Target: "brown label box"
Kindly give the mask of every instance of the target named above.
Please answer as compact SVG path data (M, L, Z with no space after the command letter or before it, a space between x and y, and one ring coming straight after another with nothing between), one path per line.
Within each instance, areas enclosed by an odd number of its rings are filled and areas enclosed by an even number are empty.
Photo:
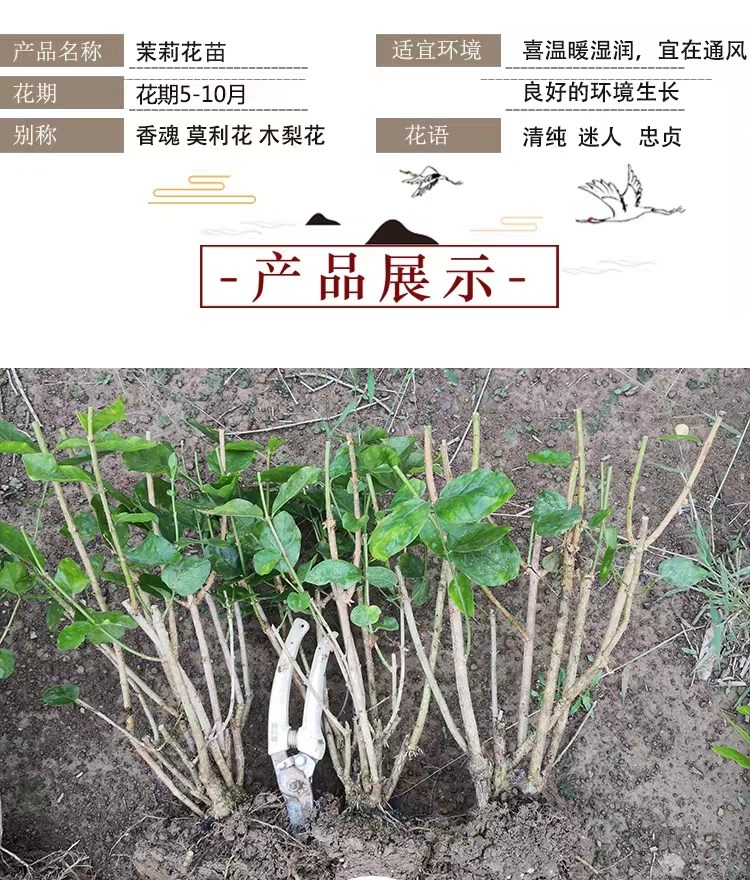
M376 39L376 67L501 67L501 36L496 34L377 34Z
M124 67L124 35L30 34L0 34L0 67Z
M376 153L501 153L501 120L497 118L435 118L377 118L376 123Z
M22 118L0 119L0 153L124 153L124 119L104 119Z
M0 108L29 110L33 108L38 109L124 109L124 78L118 77L81 76L45 77L41 78L18 75L0 77Z

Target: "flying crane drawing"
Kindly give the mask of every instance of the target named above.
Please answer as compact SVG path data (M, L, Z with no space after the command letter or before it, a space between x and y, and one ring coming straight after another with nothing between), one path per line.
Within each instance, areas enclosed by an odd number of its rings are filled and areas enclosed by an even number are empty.
M408 177L401 182L416 186L415 190L412 194L412 198L421 196L437 185L437 183L443 180L456 186L460 186L464 182L453 180L442 174L433 166L427 165L419 174L404 170L400 172Z
M600 200L611 212L611 216L601 217L590 217L576 221L582 223L628 222L648 214L670 215L685 212L683 207L668 209L655 208L641 204L643 186L629 164L627 184L621 192L614 183L601 180L592 180L578 188Z

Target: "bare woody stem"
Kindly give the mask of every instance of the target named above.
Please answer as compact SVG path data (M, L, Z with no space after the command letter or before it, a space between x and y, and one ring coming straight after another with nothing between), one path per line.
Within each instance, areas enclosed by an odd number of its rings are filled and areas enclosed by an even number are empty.
M112 542L122 571L124 576L129 595L129 601L134 610L138 611L138 600L135 585L118 536L116 531L99 465L98 455L93 427L94 414L93 408L89 407L87 420L88 428L87 437L93 471L99 495Z
M89 704L79 699L75 703L86 711L90 712L105 722L126 737L132 744L139 755L157 777L173 795L189 809L199 817L203 817L204 813L192 800L179 789L173 781L162 769L149 753L145 745L130 732L119 726L110 718Z
M349 682L356 722L355 732L360 734L364 751L361 756L363 769L368 768L372 786L372 795L375 802L379 804L382 793L382 782L371 728L367 712L367 702L361 665L348 614L348 605L346 592L338 585L331 584L339 619L339 623L343 638L347 668L349 673ZM332 505L330 478L330 441L327 441L325 451L325 483L326 527L332 560L338 559L338 551Z
M461 610L449 599L449 616L451 631L455 681L463 724L466 735L467 752L469 760L469 770L475 789L479 808L483 809L488 803L490 795L490 786L489 763L484 757L471 695L464 645L464 631ZM442 577L448 578L448 564L444 563Z
M497 650L497 624L495 611L490 611L490 664L491 686L491 712L493 751L493 793L497 794L507 787L507 774L505 732L505 724L503 720L503 711L499 708L497 666L498 661Z
M76 524L67 502L62 485L57 482L53 482L53 488L67 528L73 541L86 574L90 581L95 598L101 610L107 610L108 606L92 564L90 557L82 540ZM39 423L34 423L33 428L37 442L41 451L47 453L48 449Z
M635 539L633 529L633 516L636 492L648 442L648 437L643 435L639 448L638 456L631 480L626 511L626 533L628 542L631 546L635 544Z
M529 569L529 586L527 603L526 628L528 639L524 642L519 706L518 727L518 746L522 744L526 737L528 730L533 665L534 647L536 628L535 622L539 577L539 569L542 540L540 536L536 534L534 541Z
M378 699L372 645L373 634L368 628L363 628L361 632L365 658L368 695L375 725L379 724ZM359 520L361 516L361 508L356 453L352 436L349 432L346 436L351 472L353 510L355 519ZM357 529L354 536L355 540L355 547L352 562L357 568L361 567L362 557L362 544L363 540L361 529ZM361 583L357 588L358 599L359 603L364 603L364 592Z
M633 600L639 580L648 525L648 517L643 517L638 541L628 560L618 595L611 610L607 629L602 639L599 651L589 667L577 680L575 684L565 689L560 700L556 704L549 721L549 727L557 724L575 700L591 686L598 672L606 666L612 653L619 643L627 627ZM516 767L535 746L537 737L536 733L531 733L514 753L511 766Z
M722 423L724 413L719 411L709 434L700 451L693 468L683 489L671 508L659 524L647 538L645 546L650 547L660 536L677 514L688 496L697 478L700 473Z
M413 609L403 576L397 566L395 571L399 587L400 596L410 634L419 660L433 696L440 710L447 727L460 749L464 752L468 752L466 741L459 730L447 705L424 650L414 615Z
M583 511L585 504L586 473L583 416L582 409L578 408L575 412L576 424L576 432L578 459L578 504Z
M557 622L553 639L550 659L537 726L536 738L530 759L528 775L529 785L532 790L540 790L543 784L542 777L542 766L548 737L554 726L551 717L557 691L558 677L562 662L574 583L576 562L580 546L581 524L577 523L565 536L563 542L563 556L560 599ZM585 450L582 412L579 407L576 412L578 504L583 514L585 504ZM574 479L571 474L567 505L571 508L575 492Z
M490 765L483 753L481 740L471 694L464 643L464 629L462 612L449 598L449 613L455 681L467 746L469 772L473 780L479 808L483 809L488 802L491 793ZM472 470L479 469L480 453L480 420L478 412L474 412L472 420L473 432L472 455ZM451 565L444 561L441 576L448 581L451 575ZM446 473L446 481L450 480L450 475ZM492 592L485 590L490 596Z
M425 677L419 709L411 734L405 737L396 758L386 787L385 796L387 801L392 796L408 758L417 752L428 714L432 692L429 680ZM447 584L442 577L439 581L435 604L429 660L429 667L434 677L442 632ZM432 435L430 426L424 426L424 437L425 480L430 500L433 504L438 498L434 475Z
M616 624L607 628L599 653L587 671L581 678L567 684L562 696L555 708L552 719L552 726L557 725L554 736L550 743L546 757L546 765L548 769L554 765L569 716L570 708L573 702L592 685L599 671L607 665L614 649L618 645L628 626L632 606L639 582L648 527L648 518L643 516L636 545L631 551L625 573L627 580L624 586L625 599L620 612L615 606L611 622ZM570 651L576 646L574 642ZM615 614L619 615L615 622Z
M591 567L582 579L579 591L578 604L565 675L565 685L566 689L573 686L577 679L580 657L585 631L585 627L592 583L594 576L594 571ZM560 719L554 728L549 747L549 754L554 757L558 752L568 719L567 712Z
M541 768L548 735L551 725L551 715L555 698L569 615L574 574L575 556L577 549L577 529L575 528L565 537L561 591L557 622L553 639L550 658L540 712L537 724L536 738L529 765L529 783L535 790L541 788Z
M81 537L74 519L67 502L62 485L57 482L53 482L53 489L68 530L92 588L95 599L100 609L104 611L108 610L108 606L100 585L90 557ZM132 700L123 652L119 645L114 645L115 664L118 671L126 726L131 734L135 726L132 714ZM47 453L48 449L40 424L35 421L33 428L37 442L41 451Z

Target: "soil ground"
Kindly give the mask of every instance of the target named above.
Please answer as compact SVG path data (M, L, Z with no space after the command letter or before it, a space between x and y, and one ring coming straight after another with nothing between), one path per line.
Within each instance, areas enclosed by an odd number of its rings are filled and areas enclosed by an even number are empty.
M729 738L721 713L738 695L692 679L693 660L685 650L699 646L702 631L690 629L699 606L692 597L664 598L665 586L654 580L639 602L615 660L619 666L660 644L659 648L605 677L594 691L595 709L558 765L555 778L539 804L509 800L478 819L472 816L472 793L459 756L434 713L423 740L424 753L408 765L387 815L340 814L337 800L326 796L308 840L295 840L288 834L265 747L265 713L260 706L246 732L251 802L224 824L200 823L181 814L120 737L74 711L58 714L41 706L40 694L51 682L76 677L93 705L112 706L112 678L87 650L60 655L39 607L25 606L12 636L17 672L0 686L0 792L3 804L3 846L26 860L76 844L101 878L332 878L344 880L364 874L389 874L400 880L439 878L699 878L703 880L749 879L748 774L710 752L710 745ZM344 426L381 425L398 434L420 433L425 422L450 443L459 472L470 462L470 437L463 439L476 405L482 416L482 464L506 471L516 484L517 539L525 547L529 501L550 475L526 465L526 454L545 447L573 449L573 409L585 409L590 470L596 475L601 460L614 466L613 505L622 511L640 436L671 433L679 422L704 437L717 410L726 411L726 422L693 494L697 511L721 548L750 525L750 442L742 443L709 519L708 509L734 454L750 411L749 370L527 370L374 370L376 403L348 386L365 383L367 371L315 370L19 370L28 401L49 433L74 426L75 410L125 397L131 431L195 445L201 441L185 420L190 417L235 431L268 431L289 440L284 458L308 461L323 448L325 417L335 423L348 405L358 403ZM653 443L635 509L656 520L668 509L695 454L690 443ZM36 513L17 459L0 458L0 519L31 524ZM684 511L647 558L646 573L653 576L664 551L690 552L690 516ZM24 427L32 416L3 370L0 374L0 416ZM484 704L486 634L477 623L471 669L478 704ZM257 694L270 684L274 663L269 655L252 669ZM324 759L315 776L320 791L337 792L335 776ZM524 605L521 587L508 587L505 604L519 613ZM508 633L500 642L511 663L518 651L516 640ZM52 557L59 538L51 528L39 538ZM538 627L549 626L553 612L543 596ZM595 596L594 616L605 613L609 596ZM571 736L581 723L577 716L568 729ZM0 627L10 608L0 605Z

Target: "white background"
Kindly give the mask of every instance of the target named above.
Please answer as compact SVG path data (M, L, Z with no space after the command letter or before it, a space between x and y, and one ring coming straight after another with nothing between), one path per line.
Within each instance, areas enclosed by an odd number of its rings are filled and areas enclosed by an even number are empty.
M658 40L747 39L737 2L703 4L678 2L493 4L476 2L272 3L48 0L3 5L4 33L125 33L127 64L134 64L137 40L221 40L228 43L226 64L309 65L307 83L257 83L258 99L310 108L306 114L126 113L126 155L0 155L0 351L17 366L164 365L192 367L230 364L296 366L305 363L509 366L532 360L542 366L604 366L636 360L653 366L709 364L747 367L749 205L747 96L750 62L688 62L680 77L713 77L713 82L680 82L686 114L504 113L505 108L522 105L523 83L480 82L481 76L511 76L501 69L405 71L374 68L375 33L502 33L505 64L520 64L523 39L634 39L655 63ZM362 243L391 216L443 243L559 243L561 247L561 308L556 311L304 311L202 310L198 309L198 247L199 243ZM376 116L502 116L505 147L501 155L428 157L374 154ZM325 148L138 148L133 139L138 123L234 122L319 123L327 126ZM672 217L649 216L631 223L589 226L574 219L598 214L600 205L576 187L596 176L624 184L628 162L643 181L645 203L667 208L684 205L687 213ZM190 174L230 174L232 191L256 195L254 206L149 206L153 187L180 186ZM682 149L584 149L577 146L578 124L610 125L630 140L642 125L683 125ZM465 185L442 184L423 198L412 199L398 168L417 170L423 158ZM568 124L570 147L525 151L520 144L523 124ZM471 232L474 227L497 227L502 215L543 215L539 232L520 235ZM317 210L341 222L341 227L309 229L302 225ZM285 224L257 235L246 221Z

